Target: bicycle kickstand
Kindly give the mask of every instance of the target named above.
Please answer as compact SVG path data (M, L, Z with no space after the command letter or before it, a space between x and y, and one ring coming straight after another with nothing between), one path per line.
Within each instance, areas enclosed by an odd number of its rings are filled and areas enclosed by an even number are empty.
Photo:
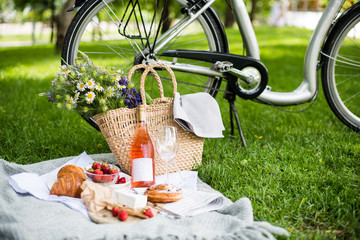
M236 95L230 90L229 86L225 89L227 89L224 95L224 98L228 100L229 104L230 114L231 135L235 136L234 135L234 126L233 119L235 115L235 118L237 126L240 136L242 143L245 148L247 147L245 139L242 132L240 122L235 104L234 102L236 98Z

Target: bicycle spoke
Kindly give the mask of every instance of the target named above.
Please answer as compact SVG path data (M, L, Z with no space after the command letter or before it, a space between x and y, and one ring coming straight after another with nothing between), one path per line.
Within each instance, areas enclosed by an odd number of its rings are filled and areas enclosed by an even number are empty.
M176 44L171 45L171 47L179 48L179 47L193 43L196 43L201 42L207 39L197 39L199 40L190 41L192 42L183 43L179 43L175 45Z
M108 4L104 1L103 1L107 8L105 8L105 12L117 27L122 25L122 23L121 21L114 12L112 7L111 9ZM144 52L143 54L142 50L136 42L136 41L132 40L133 44L131 42L128 38L125 38L128 42L133 48L135 52L140 52L145 58ZM111 16L111 15L107 10L108 8L113 15L114 15L118 22L118 25ZM134 46L135 44L135 48Z
M356 50L359 51L360 47L356 42L357 41L353 40L353 38L346 37L348 38L346 39L349 39L353 44L354 42L355 47L356 45ZM354 47L354 49L355 49L355 48Z
M116 51L109 45L102 41L99 41L103 43L102 44L98 43L90 42L93 44L95 44L105 46L108 48L110 49L108 50L112 50L114 54L116 54L121 57L123 57L121 54ZM87 41L83 41L81 42L85 42Z
M343 103L345 103L349 100L354 98L355 97L360 94L360 92L357 92L357 93L350 97L344 100L343 99Z
M122 47L121 49L112 38L107 34L106 33L101 27L100 24L98 26L99 28L105 35L116 47L118 49L122 51ZM97 40L101 42L104 44L104 45L108 47L112 50L114 50L114 49L108 46L111 46L107 44L101 39ZM125 57L123 56L122 56L119 52L120 56ZM92 20L93 22L95 21L93 20Z
M346 63L351 65L360 66L360 62L358 61L353 60L344 56L345 55L338 55L338 57L337 61L340 62ZM343 60L339 60L339 58L341 59Z

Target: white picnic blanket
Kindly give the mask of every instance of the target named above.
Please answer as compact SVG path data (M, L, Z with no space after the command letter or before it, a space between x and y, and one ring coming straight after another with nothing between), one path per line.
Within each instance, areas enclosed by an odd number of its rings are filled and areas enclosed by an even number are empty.
M172 219L159 215L153 218L136 223L104 224L97 224L90 221L84 214L58 202L41 200L28 193L18 193L9 185L9 176L25 172L32 174L41 175L51 172L76 157L60 158L29 165L20 165L0 159L0 186L1 190L0 198L0 239L108 239L274 239L274 235L290 235L285 229L274 226L266 222L254 222L251 201L247 198L242 198L233 203L229 201L220 210L198 214L192 217L186 217L179 219ZM197 189L205 192L218 193L198 178ZM93 160L110 159L114 164L115 161L112 154L89 155Z

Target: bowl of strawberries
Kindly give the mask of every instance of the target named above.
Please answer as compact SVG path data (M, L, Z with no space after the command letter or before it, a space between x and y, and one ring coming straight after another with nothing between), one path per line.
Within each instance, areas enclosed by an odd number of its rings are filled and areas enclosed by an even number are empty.
M95 162L91 165L85 168L85 175L87 180L92 181L96 183L101 183L109 185L115 184L118 181L119 177L120 169L114 165L110 164L109 163L100 161L101 162Z

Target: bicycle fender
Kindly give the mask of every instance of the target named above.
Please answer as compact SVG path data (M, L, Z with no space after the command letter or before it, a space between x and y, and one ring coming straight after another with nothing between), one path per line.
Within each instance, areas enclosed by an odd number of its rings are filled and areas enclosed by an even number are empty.
M88 0L76 0L74 5L73 7L66 10L66 12L71 12L75 10L79 10L87 1Z
M321 51L323 53L327 53L330 46L328 45L331 43L329 43L333 38L334 30L335 29L337 28L339 23L341 23L343 19L345 19L354 12L360 12L360 2L357 3L349 8L341 14L341 15L332 25L324 41ZM318 69L319 69L323 66L324 58L326 58L328 57L323 54L321 54L321 57Z

